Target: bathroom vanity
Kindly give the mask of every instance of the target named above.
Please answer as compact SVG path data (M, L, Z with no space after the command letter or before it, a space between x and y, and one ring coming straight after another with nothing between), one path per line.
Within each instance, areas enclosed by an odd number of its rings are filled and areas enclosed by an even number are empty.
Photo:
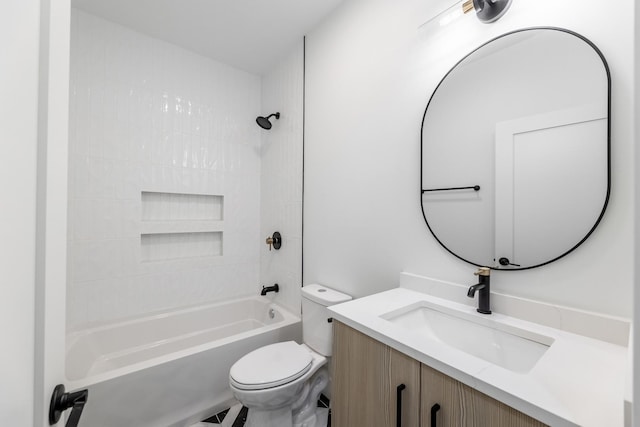
M387 426L400 425L404 427L468 426L517 427L544 426L544 424L418 361L340 322L334 322L334 341L336 348L334 355L334 383L332 391L332 422L337 426ZM389 404L379 404L381 400Z
M624 386L629 323L625 320L493 293L493 315L476 313L474 302L465 296L467 287L402 272L398 288L331 307L334 324L334 343L332 405L332 424L336 426L420 426L424 427L461 426L622 426Z
M403 273L398 288L329 308L334 318L334 359L333 418L337 427L367 426L492 426L622 426L629 327L628 320L490 292L490 271L527 270L556 262L579 247L596 229L606 210L611 189L611 76L605 56L590 40L570 30L546 26L516 30L489 41L461 59L441 80L428 101L421 127L421 205L426 225L437 242L452 255L480 269L478 284L470 287ZM478 291L478 306L470 299Z

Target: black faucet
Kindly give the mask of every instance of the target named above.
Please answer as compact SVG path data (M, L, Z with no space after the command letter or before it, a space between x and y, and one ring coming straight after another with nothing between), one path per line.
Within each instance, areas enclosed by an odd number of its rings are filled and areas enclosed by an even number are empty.
M279 291L279 286L277 283L272 286L263 286L262 288L261 295L263 296L267 295L268 292L274 292L278 293Z
M479 283L470 287L468 290L467 297L473 298L476 292L479 291L478 304L477 312L484 314L491 314L490 303L490 269L486 267L481 267L473 274L479 276Z

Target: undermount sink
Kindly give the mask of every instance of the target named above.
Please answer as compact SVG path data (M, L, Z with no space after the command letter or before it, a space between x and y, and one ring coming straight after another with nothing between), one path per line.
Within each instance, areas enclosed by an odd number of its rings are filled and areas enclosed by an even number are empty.
M532 369L553 343L553 338L493 320L490 316L483 317L444 307L424 301L421 301L382 315L380 317L425 338L437 341L504 368L517 373L527 373Z

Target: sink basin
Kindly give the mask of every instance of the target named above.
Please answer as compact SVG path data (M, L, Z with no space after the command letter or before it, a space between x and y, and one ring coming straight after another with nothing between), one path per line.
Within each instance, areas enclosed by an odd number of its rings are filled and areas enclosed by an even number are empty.
M379 316L384 319L397 325L429 339L437 341L504 368L517 373L527 373L532 369L553 343L553 338L535 333L530 331L495 321L489 316L482 318L471 314L422 301Z

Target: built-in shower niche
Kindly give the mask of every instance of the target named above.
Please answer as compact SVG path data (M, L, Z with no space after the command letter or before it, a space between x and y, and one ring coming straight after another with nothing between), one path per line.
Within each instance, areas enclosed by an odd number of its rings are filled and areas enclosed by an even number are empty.
M222 255L222 231L215 232L170 233L162 234L145 234L141 235L141 261L145 262L209 256L218 256Z
M140 231L141 253L141 261L146 262L203 257L221 256L223 252L224 208L224 195L174 193L143 191L141 195L141 224Z

